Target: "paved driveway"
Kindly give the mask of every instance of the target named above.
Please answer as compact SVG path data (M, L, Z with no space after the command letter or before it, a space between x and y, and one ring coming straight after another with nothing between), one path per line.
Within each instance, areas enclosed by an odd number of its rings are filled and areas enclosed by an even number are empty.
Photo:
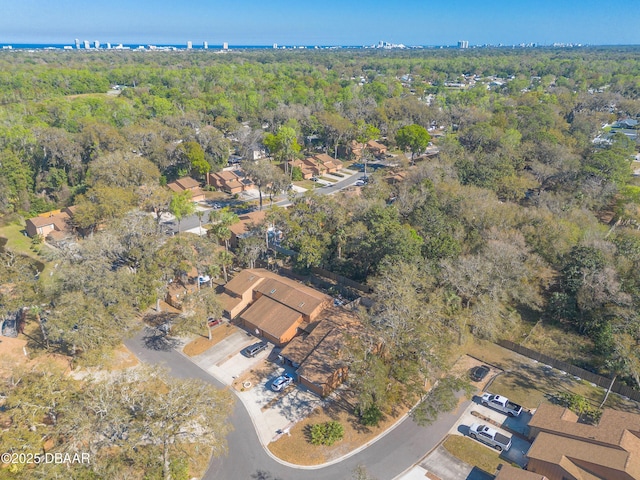
M220 366L235 356L243 349L252 344L261 341L254 336L247 334L244 330L238 329L235 333L223 339L215 345L203 353L192 358L194 362L206 370L212 366ZM258 358L262 359L269 353L264 351L255 357L257 362ZM250 362L247 362L247 367L249 367Z
M274 480L338 480L354 478L354 471L360 466L364 466L372 477L382 480L394 478L423 458L425 454L436 446L455 422L460 412L443 414L431 425L427 427L418 426L411 418L407 418L394 429L373 444L338 463L318 468L293 468L274 459L259 442L255 427L243 402L236 402L230 421L235 428L227 437L228 451L225 456L213 458L208 470L203 478L207 480L249 480L253 479ZM181 378L198 378L222 388L222 384L204 370L200 368L184 356L171 349L149 349L141 334L124 342L140 360L155 364L165 364L173 376ZM465 402L461 408L466 408L469 402Z
M444 480L492 480L494 476L475 467L469 465L452 455L443 447L440 446L432 452L420 465L426 472L433 473L440 478ZM403 477L402 480L407 480L412 477Z
M525 456L531 445L528 441L499 427L501 425L507 425L514 427L514 431L524 430L530 418L529 414L522 414L520 417L513 419L502 413L477 403L471 403L451 429L450 434L467 436L469 431L469 426L474 423L486 424L487 422L480 417L472 413L476 413L490 419L498 425L488 425L493 428L497 428L502 434L512 437L512 445L509 451L500 453L500 457L504 459L524 467L527 463Z

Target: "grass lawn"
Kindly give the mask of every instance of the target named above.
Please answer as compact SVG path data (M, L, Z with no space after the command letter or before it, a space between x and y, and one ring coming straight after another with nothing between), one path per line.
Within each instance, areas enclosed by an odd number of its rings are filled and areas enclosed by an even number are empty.
M485 362L505 370L503 374L497 376L487 389L493 393L503 395L529 409L535 409L542 402L549 402L548 397L561 392L572 392L582 395L589 400L594 406L598 406L604 397L605 391L601 388L592 386L589 382L575 378L558 370L549 368L542 364L492 343L483 341L478 341L468 344L466 349L469 354ZM610 394L605 407L615 408L620 410L633 411L638 408L638 404L630 400L626 400L615 394Z
M409 409L408 405L399 408L394 417L386 416L380 423L378 427L366 427L361 425L347 402L341 401L333 401L328 403L326 407L314 411L310 416L299 422L291 429L290 436L284 435L268 445L269 450L280 459L299 465L318 465L340 457L369 442L396 422ZM331 446L318 446L310 444L309 433L310 426L317 423L323 423L329 421L339 421L344 428L344 438Z
M0 237L3 237L7 239L6 248L18 253L22 253L33 258L38 258L31 248L32 246L31 239L23 234L24 228L22 225L10 224L0 228Z
M297 186L308 190L312 190L318 186L317 183L310 180L303 180L301 181L292 182Z
M498 452L482 444L475 440L457 435L449 435L444 442L443 446L448 452L468 464L476 467L488 473L493 474L497 469L499 465L505 463L499 456Z
M5 248L14 252L25 255L38 263L37 267L41 269L40 280L45 287L55 279L52 274L53 270L53 263L45 260L39 252L46 252L51 248L46 245L36 245L37 251L32 250L32 240L23 234L24 228L22 225L12 223L4 226L0 227L0 238L6 239L6 243L0 239L0 247L4 243Z
M324 176L323 176L319 178L325 181L333 183L337 183L339 180L332 178Z

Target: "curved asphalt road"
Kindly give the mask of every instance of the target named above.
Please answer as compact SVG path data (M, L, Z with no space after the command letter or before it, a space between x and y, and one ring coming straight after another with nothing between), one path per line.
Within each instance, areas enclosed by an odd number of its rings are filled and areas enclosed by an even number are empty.
M259 441L250 417L241 401L236 401L230 421L234 428L227 438L228 446L228 455L213 459L204 478L210 480L332 480L351 479L356 468L360 465L364 466L369 474L379 480L391 480L416 463L440 442L459 417L454 414L441 414L437 421L427 427L420 427L411 418L407 418L378 441L356 454L338 463L321 468L311 469L293 468L280 463L267 454ZM132 352L142 361L166 366L174 376L181 378L199 378L223 389L223 384L173 349L162 351L150 349L145 346L141 334L124 342ZM457 410L462 411L466 408L467 402Z

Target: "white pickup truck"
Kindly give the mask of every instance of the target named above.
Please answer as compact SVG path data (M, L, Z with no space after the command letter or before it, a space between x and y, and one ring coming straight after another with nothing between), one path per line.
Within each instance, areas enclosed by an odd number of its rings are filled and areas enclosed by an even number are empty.
M493 408L506 414L510 416L515 417L519 416L523 408L519 405L509 401L505 396L495 395L488 393L482 395L481 402L484 406Z
M474 423L469 428L469 436L474 439L481 441L491 446L499 451L507 451L511 448L512 438L502 434L496 430L485 425Z

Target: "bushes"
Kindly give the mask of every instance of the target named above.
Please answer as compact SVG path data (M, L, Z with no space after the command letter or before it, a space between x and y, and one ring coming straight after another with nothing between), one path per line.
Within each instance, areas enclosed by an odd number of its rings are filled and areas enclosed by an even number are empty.
M366 408L362 410L359 407L356 412L360 419L360 423L365 426L378 426L379 423L383 416L382 412L376 404L371 404Z
M581 395L569 392L559 392L550 399L557 404L568 408L579 416L582 421L592 424L597 424L602 414L602 410L591 405L587 399Z
M324 423L311 425L310 431L311 443L314 445L325 445L330 446L344 437L344 428L338 421L330 421Z
M303 173L300 167L293 167L292 172L292 181L299 181L303 180Z

